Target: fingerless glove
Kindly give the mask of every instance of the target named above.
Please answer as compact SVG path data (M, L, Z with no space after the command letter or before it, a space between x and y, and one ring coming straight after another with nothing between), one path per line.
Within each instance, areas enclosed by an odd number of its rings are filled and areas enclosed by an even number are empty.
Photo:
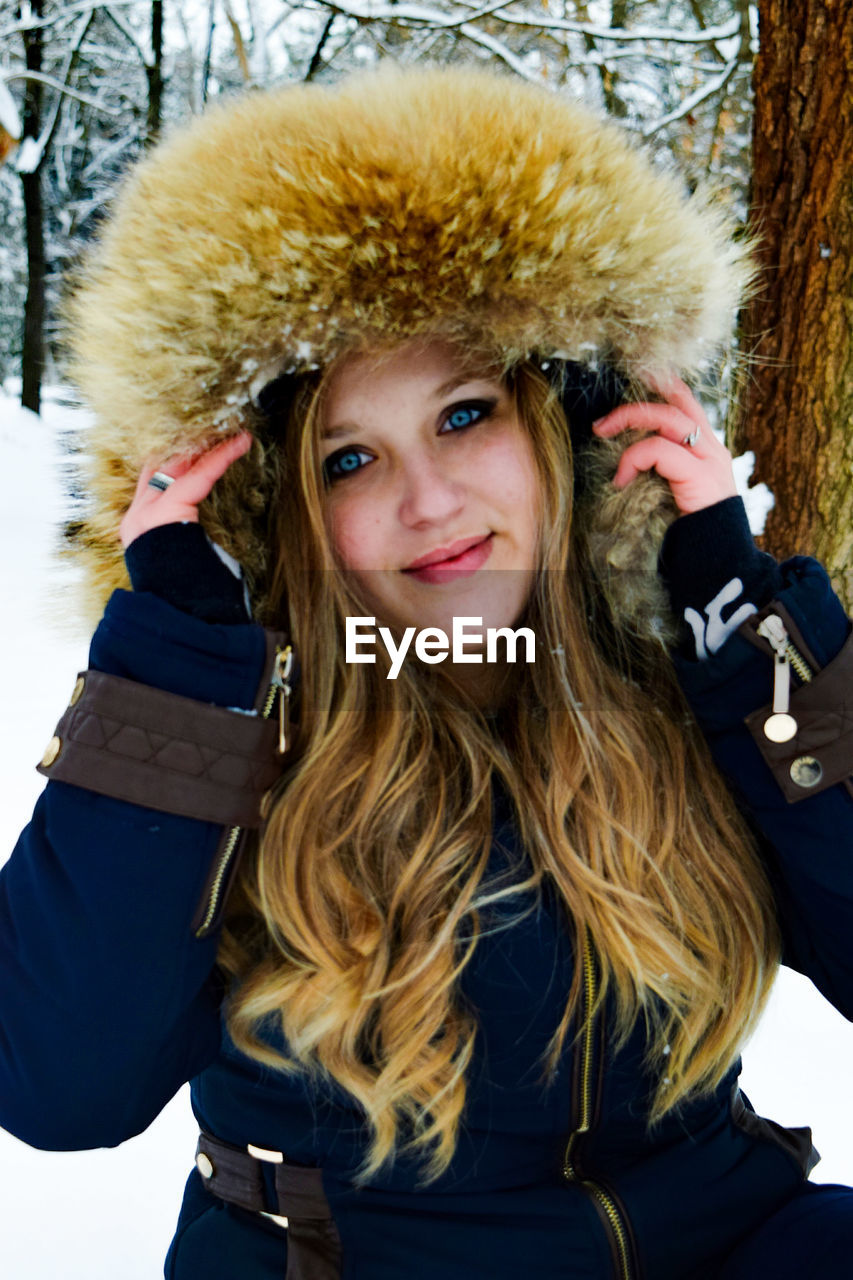
M153 528L134 539L125 550L125 561L134 591L151 593L185 612L210 623L243 624L252 620L244 582L227 566L198 522L172 522Z
M756 548L750 528L741 496L732 496L700 510L680 516L670 525L663 542L657 566L669 593L674 612L685 628L677 650L685 657L702 660L717 652L725 641L747 618L767 604L784 584L776 559Z

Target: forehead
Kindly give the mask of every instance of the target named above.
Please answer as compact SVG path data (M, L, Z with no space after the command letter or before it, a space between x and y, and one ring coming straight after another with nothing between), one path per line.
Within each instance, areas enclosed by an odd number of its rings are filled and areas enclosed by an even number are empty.
M443 340L413 341L383 351L361 353L345 358L330 375L324 396L325 416L328 420L345 404L349 406L358 401L368 404L381 392L386 394L402 388L439 398L450 393L454 387L470 381L490 381L501 384L503 371L496 361Z

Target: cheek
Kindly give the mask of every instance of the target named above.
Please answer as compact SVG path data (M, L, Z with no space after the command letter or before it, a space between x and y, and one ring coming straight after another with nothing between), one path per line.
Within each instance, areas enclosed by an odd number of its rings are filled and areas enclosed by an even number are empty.
M530 442L527 436L515 432L510 436L495 442L485 459L480 475L495 495L500 495L500 502L517 515L523 512L530 513L531 521L536 522L541 506L541 485Z
M377 567L379 563L378 557L381 547L387 543L382 537L381 522L375 509L371 509L370 505L343 499L333 504L329 512L328 523L332 544L345 568L356 570Z

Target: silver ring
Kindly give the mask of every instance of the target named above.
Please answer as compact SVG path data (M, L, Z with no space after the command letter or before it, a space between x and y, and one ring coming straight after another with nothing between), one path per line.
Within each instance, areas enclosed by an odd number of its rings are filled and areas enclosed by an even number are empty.
M164 492L174 481L174 477L168 475L160 471L156 471L150 478L148 482L148 486Z
M687 447L692 448L696 444L700 434L700 429L699 425L696 425L693 431L682 440L682 444Z

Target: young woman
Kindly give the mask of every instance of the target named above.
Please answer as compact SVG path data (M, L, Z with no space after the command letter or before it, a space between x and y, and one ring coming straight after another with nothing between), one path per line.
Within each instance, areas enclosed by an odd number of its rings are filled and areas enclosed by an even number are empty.
M302 88L233 103L175 136L142 165L122 196L71 306L77 375L95 409L87 516L75 533L102 616L84 672L40 767L50 781L2 877L0 1121L25 1141L57 1150L115 1144L143 1130L187 1079L201 1133L165 1275L180 1280L517 1276L672 1279L845 1275L853 1236L853 1191L809 1184L811 1136L758 1118L737 1089L738 1049L760 1013L781 955L849 1016L853 1003L852 907L853 746L838 707L850 704L851 627L820 566L804 558L778 565L753 546L726 452L682 378L720 337L749 267L713 212L653 170L611 129L539 90L477 69L383 69L332 89ZM441 644L464 621L468 645Z

